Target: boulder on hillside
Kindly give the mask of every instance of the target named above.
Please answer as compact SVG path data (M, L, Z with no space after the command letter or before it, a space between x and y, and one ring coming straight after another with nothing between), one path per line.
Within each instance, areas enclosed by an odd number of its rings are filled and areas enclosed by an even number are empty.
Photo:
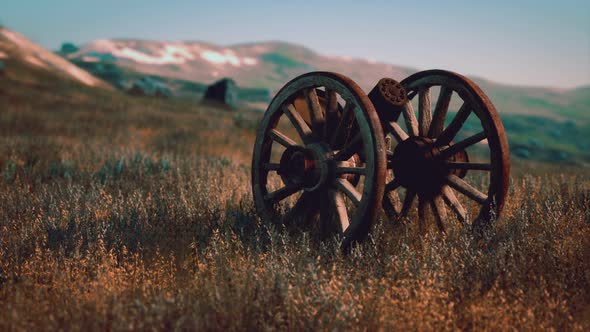
M79 67L89 72L93 75L106 81L119 88L123 88L119 84L122 80L124 76L123 72L116 64L109 62L104 62L96 60L93 58L89 58L81 57L83 58L70 60L73 63Z
M234 80L230 78L224 78L208 86L208 87L203 98L205 102L206 101L211 101L220 103L229 106L233 108L237 107L239 101L238 94L238 89L236 84Z
M149 77L143 77L133 82L128 91L129 94L137 96L146 96L166 98L172 97L172 92L168 86L161 82Z
M64 42L61 46L60 52L59 53L63 55L66 55L74 53L78 51L79 49L79 47L74 44L70 42Z

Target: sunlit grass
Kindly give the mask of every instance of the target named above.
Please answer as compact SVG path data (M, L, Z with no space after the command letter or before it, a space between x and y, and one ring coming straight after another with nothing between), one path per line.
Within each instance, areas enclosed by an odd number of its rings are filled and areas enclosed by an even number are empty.
M556 174L557 167L517 164L503 218L485 240L475 241L468 230L457 226L443 236L434 230L421 237L416 224L400 227L381 219L367 240L347 256L343 256L336 240L318 244L304 234L295 235L259 221L252 203L249 166L258 115L233 113L183 102L129 99L123 96L106 94L99 99L83 94L77 99L55 96L30 99L1 95L0 127L0 330L97 330L160 329L225 330L300 329L435 330L448 329L589 330L590 322L590 179L586 170L570 169Z

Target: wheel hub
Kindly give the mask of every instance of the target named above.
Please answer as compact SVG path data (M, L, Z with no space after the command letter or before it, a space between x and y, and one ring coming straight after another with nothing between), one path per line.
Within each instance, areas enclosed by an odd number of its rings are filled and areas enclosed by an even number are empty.
M440 149L434 145L432 139L424 137L412 137L398 144L394 152L392 160L392 165L394 176L399 180L401 185L424 196L433 196L440 193L442 187L449 172L445 166L444 161L440 156Z
M328 173L328 163L329 149L319 144L313 144L306 147L292 146L286 149L281 158L278 173L286 185L303 185L305 191L313 191L320 187L326 180Z

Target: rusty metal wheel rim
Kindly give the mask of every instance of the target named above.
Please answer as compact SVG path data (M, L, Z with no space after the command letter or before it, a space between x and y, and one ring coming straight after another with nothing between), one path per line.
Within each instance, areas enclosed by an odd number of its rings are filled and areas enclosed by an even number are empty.
M464 222L471 221L478 230L483 226L488 226L500 216L508 191L510 166L508 145L504 129L498 113L489 99L475 83L463 76L452 72L441 70L427 70L410 76L401 82L407 93L410 100L404 106L402 114L403 120L383 124L385 134L391 136L398 144L395 149L388 149L388 177L383 200L384 210L390 219L401 220L408 216L417 197L418 202L418 215L422 226L426 208L430 208L440 230L444 231L447 218L447 207L451 209L459 221ZM424 191L417 185L412 186L411 179L404 180L396 178L396 164L402 164L400 156L408 156L412 153L421 154L413 160L423 161L428 159L436 161L438 166L443 167L444 174L440 186L434 181L434 188L429 192ZM479 163L470 161L465 149L483 141L489 149L489 162ZM467 172L489 172L487 191L480 192L464 179ZM471 114L476 116L481 127L475 134L453 142ZM463 103L450 123L445 127L445 121L452 97ZM465 199L475 201L481 206L472 219L461 202ZM431 104L430 92L433 87L440 89L436 102ZM418 97L418 117L416 118L411 100ZM401 189L405 189L405 198L401 200L398 193ZM410 151L402 155L400 146ZM428 164L424 169L433 170ZM407 147L412 144L418 147Z
M344 248L367 235L380 210L385 181L386 161L383 134L379 119L369 99L358 85L345 76L328 72L312 72L293 79L280 90L270 104L258 128L252 163L252 187L256 207L263 220L288 224L294 220L304 221L314 219L320 223L320 239L326 234L340 233ZM278 129L281 121L294 128L297 137L291 137ZM271 175L278 175L279 189L271 189ZM359 163L358 153L362 154L363 164ZM279 152L273 156L273 148L278 148ZM306 107L301 107L303 97Z

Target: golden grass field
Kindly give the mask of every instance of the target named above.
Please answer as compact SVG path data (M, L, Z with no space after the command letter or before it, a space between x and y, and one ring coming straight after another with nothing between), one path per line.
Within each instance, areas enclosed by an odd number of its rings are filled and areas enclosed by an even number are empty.
M590 330L590 172L586 169L514 162L511 193L502 218L484 240L474 241L469 231L460 228L443 235L433 231L421 237L413 225L395 227L381 217L369 238L345 257L336 240L321 244L303 235L294 235L259 220L253 205L250 184L250 159L259 112L230 112L180 101L136 99L112 93L34 83L3 82L0 91L0 330L457 330Z

